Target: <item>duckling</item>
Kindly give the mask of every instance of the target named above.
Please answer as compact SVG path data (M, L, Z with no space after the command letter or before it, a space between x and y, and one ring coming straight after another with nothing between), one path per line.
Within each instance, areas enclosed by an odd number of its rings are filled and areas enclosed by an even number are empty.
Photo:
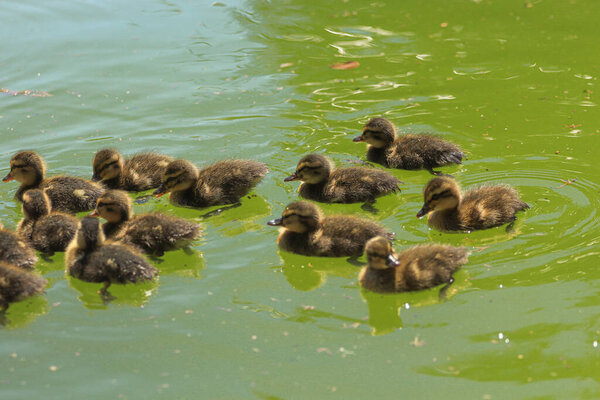
M75 235L79 223L78 219L71 215L58 212L51 212L50 200L46 193L39 189L31 189L24 193L22 197L22 209L24 217L19 223L17 227L17 234L24 240L29 242L36 250L51 255L55 252L64 252Z
M490 228L514 222L516 212L525 210L530 207L520 199L516 190L507 185L483 186L472 189L462 195L458 184L452 179L448 177L435 177L429 181L424 190L424 204L417 214L418 219L429 213L428 220L429 225L441 231L453 231L457 230L470 231Z
M344 256L355 257L360 256L363 252L365 243L374 236L382 235L391 239L395 235L376 223L368 220L350 216L341 215L325 217L317 206L308 202L300 201L291 203L284 209L281 218L271 220L267 224L271 226L282 226L281 232L277 240L280 248L286 251L309 256L340 257Z
M159 187L161 183L161 179L166 167L173 159L168 156L151 152L145 153L138 153L125 160L117 150L113 149L102 149L96 153L93 162L93 175L92 180L102 182L104 186L110 189L120 189L128 191L142 191Z
M339 203L374 202L376 197L401 190L397 187L400 182L397 178L387 172L375 169L358 167L335 169L327 157L317 154L309 154L301 159L298 164L295 173L286 178L285 182L297 180L303 181L299 188L299 193L301 197L317 201Z
M4 262L25 269L32 269L37 261L38 259L34 251L27 242L19 238L18 235L3 228L3 226L0 222L0 262Z
M129 245L106 241L100 222L97 218L89 217L84 217L81 221L75 238L68 247L65 259L65 269L68 274L82 281L104 283L101 293L106 295L108 287L113 283L125 284L151 280L157 276L157 270L147 262L135 248Z
M421 290L430 288L445 283L444 291L454 280L452 274L467 262L470 253L466 248L437 244L429 244L412 247L404 251L397 257L388 239L378 235L367 242L365 249L368 265L362 268L359 275L359 282L364 288L374 292L383 293L388 293Z
M108 190L98 200L96 208L90 216L100 216L108 221L102 225L105 237L138 246L143 252L157 255L161 255L166 251L173 250L187 246L200 236L200 225L186 220L157 213L143 214L132 218L131 201L126 192L118 190Z
M204 168L199 171L193 164L186 160L175 160L168 165L162 179L162 185L153 193L159 197L170 191L170 203L180 206L198 208L217 205L238 203L243 196L264 177L268 170L265 164L251 160L226 160L217 162Z
M35 151L21 151L13 156L10 162L11 171L3 178L4 183L14 180L20 181L21 185L16 192L15 197L18 201L22 201L23 194L30 189L43 189L51 200L52 210L73 213L92 210L95 206L97 199L104 190L103 186L99 184L85 179L68 176L57 176L44 179L46 170L43 160Z
M367 152L367 160L377 163L389 168L395 168L411 170L426 169L435 174L433 168L450 164L461 164L464 153L458 146L438 137L430 135L415 135L409 134L397 137L394 125L388 120L384 118L373 118L364 126L362 134L354 139L354 142L361 142L365 141L369 144Z
M31 272L22 269L10 264L4 262L0 262L0 314L4 314L10 303L22 301L30 297L34 296L43 292L47 284L47 280L40 277Z

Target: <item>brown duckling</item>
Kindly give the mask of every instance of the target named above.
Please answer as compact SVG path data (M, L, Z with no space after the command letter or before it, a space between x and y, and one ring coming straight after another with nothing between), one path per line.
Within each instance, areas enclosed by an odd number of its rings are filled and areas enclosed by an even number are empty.
M158 273L156 269L148 263L134 247L124 244L106 241L100 222L97 218L89 217L84 217L81 221L75 238L68 247L65 259L65 267L68 274L82 281L104 283L101 293L106 294L109 286L113 283L125 284L146 281L154 279Z
M129 158L124 160L120 153L114 149L102 149L96 153L93 162L93 175L92 180L97 181L101 181L103 185L110 189L120 189L128 191L142 191L159 187L161 183L161 179L167 166L173 159L168 156L152 152L136 154Z
M18 302L43 292L47 284L46 279L40 277L31 272L22 269L10 264L4 262L0 262L0 313L4 312L12 302Z
M251 160L226 160L217 162L204 168L199 171L193 164L186 160L175 160L168 165L162 179L162 185L153 193L159 197L170 191L170 202L176 205L187 207L200 208L215 205L233 204L239 202L241 197L247 194L264 176L268 171L266 164Z
M78 219L71 215L59 212L51 212L50 200L46 193L39 189L31 189L24 193L22 197L22 209L24 217L19 223L17 227L17 234L24 240L28 241L36 250L51 255L55 252L64 252L75 235L79 223Z
M448 177L436 177L429 181L424 190L424 205L416 216L420 218L428 213L428 224L441 231L453 231L457 230L470 231L491 228L516 221L516 212L525 210L530 207L520 199L516 190L507 185L483 186L472 189L462 194L459 185L452 179Z
M200 225L183 219L157 213L144 214L132 217L131 200L126 192L118 190L108 190L98 200L96 209L90 216L98 215L107 220L103 225L104 234L109 239L114 239L121 242L134 244L144 252L161 256L166 251L174 250L188 245L200 236Z
M38 259L32 247L25 241L18 237L18 235L3 228L2 224L0 222L0 262L4 262L25 269L32 269L37 261Z
M450 164L461 164L464 153L458 146L443 139L432 135L419 135L407 134L397 138L395 126L388 120L384 118L373 118L366 123L360 136L354 138L355 143L365 141L369 144L367 152L367 160L383 165L389 168L395 168L411 170L426 169L435 174L433 168Z
M22 201L23 194L30 189L43 189L51 200L52 210L73 213L92 210L95 206L97 199L104 190L103 186L97 183L82 178L67 176L55 176L50 178L44 179L46 170L43 160L36 152L30 151L21 151L13 156L10 162L11 171L3 178L4 183L14 180L20 181L21 185L18 189L15 196L17 200Z
M286 251L309 256L340 257L344 256L357 257L363 253L365 243L374 236L382 235L392 239L394 235L378 224L372 221L351 216L340 215L325 217L317 206L308 202L300 201L291 203L283 210L282 217L268 222L269 226L282 226L281 232L277 240L280 248Z
M380 236L368 240L364 250L369 264L361 269L359 276L359 282L366 289L380 293L391 293L427 289L442 284L448 284L443 290L454 281L452 274L467 262L470 253L466 248L437 244L430 244L415 246L404 251L397 257L388 239Z
M301 159L298 164L295 173L286 178L285 182L297 180L303 181L299 188L299 195L305 198L317 201L339 203L374 202L377 197L400 190L398 186L400 182L397 178L387 172L372 168L362 168L358 167L335 169L327 157L317 154L309 154Z

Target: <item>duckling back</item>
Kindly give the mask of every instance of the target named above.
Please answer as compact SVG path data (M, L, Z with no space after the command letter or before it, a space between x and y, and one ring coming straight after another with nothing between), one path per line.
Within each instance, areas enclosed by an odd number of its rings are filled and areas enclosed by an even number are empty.
M140 215L125 223L123 228L116 237L119 241L132 244L140 248L143 252L153 254L162 255L163 251L168 251L183 247L189 244L200 236L200 225L183 219L156 213Z
M268 170L265 164L252 160L227 160L214 163L199 171L199 178L195 190L197 202L195 206L200 207L221 204L231 204L239 202L241 197L245 195L264 177ZM172 193L171 197L178 194L179 193Z
M399 191L398 186L400 182L397 178L387 172L371 168L367 168L352 167L350 168L343 168L334 170L330 175L329 180L325 181L323 185L303 183L300 187L299 192L302 197L318 201L341 203L349 203L373 201L378 197L393 192Z
M123 169L118 187L110 187L116 189L118 188L129 191L142 191L159 187L161 183L162 176L168 164L172 161L172 157L156 153L139 153L126 160L123 166Z
M464 154L458 146L441 138L430 135L414 135L408 134L397 138L390 147L384 148L376 148L371 146L367 153L367 160L378 163L390 168L395 168L411 170L424 169L430 170L436 167L452 164L461 164Z
M507 185L498 185L494 186L484 186L470 190L464 194L458 208L458 217L462 230L473 230L490 228L502 225L511 222L515 220L515 214L519 211L527 210L530 207L520 199L517 191L513 188Z
M53 213L33 223L30 239L33 247L40 252L47 253L64 252L75 235L78 224L78 219L68 214L58 213Z
M84 211L89 211L94 209L98 198L104 191L104 187L101 185L92 181L81 178L68 176L56 176L42 181L39 188L45 191L51 202L52 210L65 212L71 214ZM22 196L27 187L24 191L19 190L17 198L22 202Z
M27 298L43 292L47 284L46 280L30 272L21 269L13 265L11 265L0 261L0 309L6 309L9 303L21 301Z
M38 260L33 249L29 245L27 241L21 239L14 233L4 229L2 229L0 224L0 262L4 262L24 269L32 269L37 261Z

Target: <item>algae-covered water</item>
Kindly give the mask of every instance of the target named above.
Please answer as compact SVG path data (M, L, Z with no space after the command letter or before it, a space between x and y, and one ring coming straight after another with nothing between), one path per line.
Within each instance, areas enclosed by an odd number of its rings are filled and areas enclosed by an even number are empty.
M240 206L209 218L201 218L208 211L175 208L164 198L135 206L135 212L161 211L201 222L204 234L190 252L172 252L153 262L162 273L156 283L110 288L117 300L105 305L96 292L100 286L64 277L62 253L40 262L36 269L50 281L44 296L10 306L7 325L0 330L0 399L167 399L448 398L452 399L549 398L600 398L600 301L599 144L600 121L596 88L600 69L597 27L600 3L590 0L552 1L475 0L471 1L222 1L76 1L4 0L0 5L0 49L0 174L6 174L11 155L22 149L35 149L44 156L50 172L91 177L91 158L100 147L116 147L126 154L149 149L192 161L201 166L223 158L251 158L265 161L272 171ZM500 228L466 234L441 234L414 217L422 204L422 187L431 177L427 171L392 171L403 183L401 193L377 200L377 214L366 213L359 204L323 206L326 214L346 213L375 219L396 232L398 249L431 241L471 247L470 263L460 270L445 302L438 301L438 291L381 296L363 292L356 283L358 267L344 259L318 259L277 252L277 230L264 224L296 198L297 183L283 183L304 153L325 152L340 166L353 165L365 155L365 145L351 140L372 116L386 116L403 132L431 132L459 144L469 156L462 166L442 168L466 187L487 182L513 184L532 208L520 215L512 234ZM0 184L0 216L5 226L13 230L21 217L13 182ZM345 71L329 68L334 62L358 61L360 66Z

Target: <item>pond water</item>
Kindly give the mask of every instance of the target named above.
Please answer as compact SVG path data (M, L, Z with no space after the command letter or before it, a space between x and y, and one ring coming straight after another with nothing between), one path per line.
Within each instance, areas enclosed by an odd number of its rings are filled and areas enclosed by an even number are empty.
M127 154L151 149L203 165L224 158L253 158L266 162L272 171L240 206L209 218L201 218L208 210L181 209L169 205L166 197L135 206L135 212L160 211L202 222L204 234L190 252L172 252L153 262L162 273L156 283L110 288L117 300L105 305L96 292L99 286L64 277L63 254L39 262L38 269L50 282L45 295L10 307L7 316L10 321L0 332L0 397L4 399L64 398L273 399L402 397L407 398L600 398L600 246L598 153L600 125L596 88L600 64L596 31L600 3L592 1L374 1L340 0L318 3L311 1L77 1L7 0L0 4L2 48L0 92L0 174L6 174L11 155L21 149L36 149L45 159L51 172L91 177L91 160L96 149L112 146ZM392 171L403 183L401 193L377 200L377 215L363 211L359 204L322 206L326 214L345 213L373 218L397 233L396 249L432 241L472 247L470 262L458 272L446 302L438 302L437 290L385 296L362 292L356 281L358 267L343 259L311 258L277 252L277 230L264 224L297 197L297 182L283 183L304 153L325 152L341 167L365 158L365 145L351 141L372 116L386 116L403 132L432 132L459 144L469 155L464 165L444 168L465 187L488 182L513 184L532 208L520 215L512 234L502 227L468 234L441 234L414 217L422 204L422 186L432 177L425 171ZM14 199L15 183L0 184L0 216L5 226L14 229L22 214ZM334 71L330 64L358 60L358 68Z

